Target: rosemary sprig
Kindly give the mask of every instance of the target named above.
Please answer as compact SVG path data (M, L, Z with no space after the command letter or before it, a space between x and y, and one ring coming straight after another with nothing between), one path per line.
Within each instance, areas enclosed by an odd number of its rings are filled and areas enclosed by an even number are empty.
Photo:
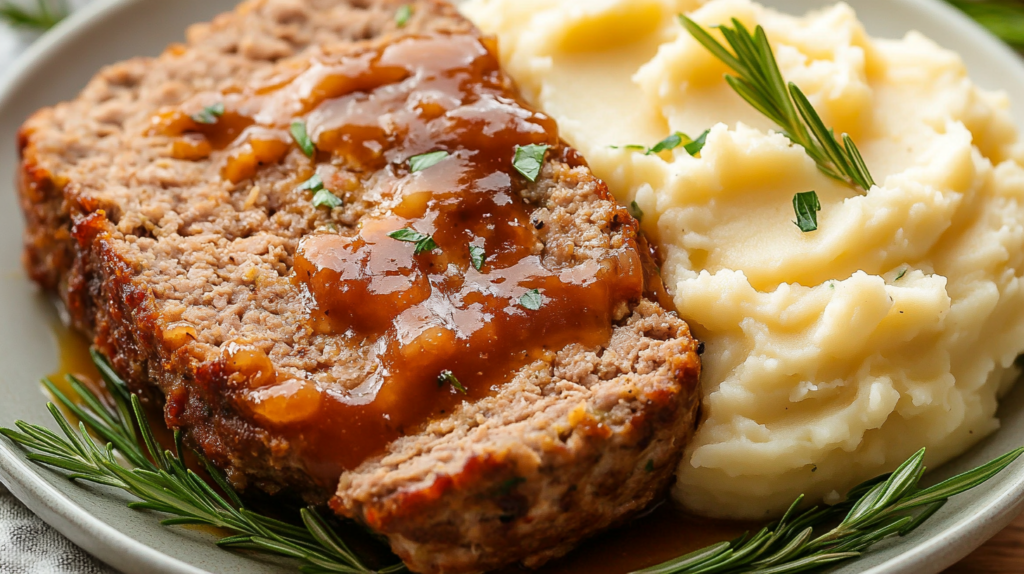
M0 2L0 20L14 27L31 29L42 31L50 29L67 16L68 10L65 0L36 0L36 6L35 10L26 9L9 1Z
M874 182L857 147L847 134L841 135L842 145L831 130L827 128L802 91L793 83L784 82L763 28L758 25L752 35L736 18L732 19L733 28L723 25L718 27L733 51L727 49L698 24L684 15L679 15L680 22L694 38L737 74L724 76L730 86L746 101L775 123L790 140L803 147L814 160L821 171L830 177L857 186L866 191L873 186Z
M42 381L59 403L80 419L77 431L54 403L47 406L64 436L40 426L17 420L18 430L0 427L0 433L29 451L28 459L65 471L70 479L88 481L124 490L141 499L128 506L172 515L161 522L165 525L199 524L228 529L237 534L218 540L218 546L290 557L300 561L300 570L307 573L396 574L406 569L401 562L376 571L369 567L312 507L300 510L302 525L291 524L250 511L215 467L202 460L214 483L210 484L182 464L181 433L174 434L175 452L160 449L140 403L99 352L91 353L115 403L109 407L76 377L68 375L67 380L84 404L73 402L49 380ZM798 513L803 497L799 497L780 520L752 535L719 543L634 574L732 574L742 572L777 574L811 570L857 557L882 539L908 534L941 508L948 498L980 485L1024 454L1022 447L977 468L927 488L917 486L924 472L923 448L892 473L867 481L848 492L846 501L831 507L814 507ZM97 445L90 432L103 440ZM116 450L126 462L114 458Z
M141 499L128 505L132 508L156 511L172 516L161 521L165 525L201 524L227 529L235 533L216 542L220 547L242 549L294 558L299 561L301 571L309 573L392 574L405 570L401 562L379 570L372 569L337 535L313 507L300 509L301 525L291 524L250 511L216 468L206 460L202 461L213 481L208 483L182 463L181 434L174 432L175 452L160 449L140 403L101 355L93 350L92 356L113 398L114 406L109 407L78 379L68 374L67 381L82 400L82 406L71 400L46 378L43 383L61 405L73 413L80 421L77 431L57 406L50 402L47 407L62 431L63 437L44 427L20 421L15 423L19 430L0 428L0 433L29 451L27 459L65 471L70 479L88 481L124 490ZM89 435L90 431L104 441L99 444ZM115 456L115 449L127 461L121 463Z
M1024 5L1018 2L1003 0L946 0L951 4L965 13L998 37L1018 49L1024 48Z
M942 507L949 498L982 484L1021 456L1024 448L1019 448L979 467L922 490L918 484L925 470L923 463L925 448L918 451L893 472L862 483L848 493L845 502L829 507L813 507L798 513L803 497L798 497L780 520L767 526L752 536L745 535L733 541L720 543L640 571L633 574L717 574L751 572L759 574L779 574L813 570L857 557L881 540L894 536L903 536L915 529ZM814 531L824 532L815 538Z

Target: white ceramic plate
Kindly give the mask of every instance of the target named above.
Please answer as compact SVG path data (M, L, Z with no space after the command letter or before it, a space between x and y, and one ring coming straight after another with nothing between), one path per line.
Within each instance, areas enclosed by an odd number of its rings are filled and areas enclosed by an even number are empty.
M100 66L133 56L158 54L168 43L181 40L186 26L232 8L234 0L97 0L49 33L0 78L0 425L10 426L16 418L55 427L45 409L46 400L37 381L41 375L56 371L59 352L52 328L57 319L48 301L30 285L20 267L22 221L13 185L17 159L15 134L22 121L37 108L73 97ZM26 460L22 451L0 438L0 480L38 515L85 549L124 572L257 574L291 571L285 567L221 550L213 545L214 536L191 530L159 527L157 516L125 508L126 496L101 488L77 485ZM1024 464L1018 463L980 488L954 499L918 531L836 571L848 574L856 572L923 574L939 572L971 551L1009 522L1024 505ZM1015 100L1014 117L1024 127L1024 65L1015 54L968 19L938 0L849 0L874 36L897 37L914 28L964 56L973 79L986 88L1006 90ZM1005 399L999 412L1004 427L963 456L928 476L935 481L985 462L1020 445L1024 436L1024 387L1020 386ZM796 14L827 4L826 0L769 0L765 3Z

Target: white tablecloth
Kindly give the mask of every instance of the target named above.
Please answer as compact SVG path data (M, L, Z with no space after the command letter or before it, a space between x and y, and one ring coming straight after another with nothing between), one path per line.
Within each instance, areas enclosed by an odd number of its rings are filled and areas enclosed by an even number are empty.
M117 574L113 570L92 557L38 518L0 485L0 571L4 574Z

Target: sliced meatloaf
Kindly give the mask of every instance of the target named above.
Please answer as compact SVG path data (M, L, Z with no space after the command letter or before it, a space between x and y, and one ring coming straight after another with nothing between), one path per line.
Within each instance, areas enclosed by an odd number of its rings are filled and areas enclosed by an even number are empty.
M697 419L699 360L686 324L653 300L653 286L613 298L604 339L587 332L555 346L531 348L510 374L459 378L419 356L432 389L442 389L446 400L421 424L387 426L383 446L346 458L376 436L337 433L350 422L318 406L330 400L347 404L381 372L381 343L402 338L335 327L338 315L399 317L387 304L325 306L299 272L311 241L328 236L348 247L400 211L419 175L410 163L379 159L379 148L356 140L357 152L304 151L300 135L267 158L254 140L241 146L157 129L166 118L193 117L192 131L243 117L233 99L252 85L272 86L328 62L343 67L402 38L474 38L475 31L448 3L426 0L410 3L385 0L255 0L189 31L187 43L171 46L159 58L130 60L103 69L75 100L39 111L26 122L20 134L20 194L26 222L24 263L33 280L60 295L74 326L89 336L136 392L164 406L165 421L225 472L236 487L298 493L311 503L324 503L386 536L395 552L416 572L481 572L519 561L533 567L566 552L579 540L640 511L666 489ZM523 211L529 259L552 281L609 265L623 276L638 272L637 224L552 130L536 178L523 178L509 167L497 173L497 195L511 189ZM477 276L437 234L433 249L417 235L400 256L437 275ZM452 103L428 90L407 96L423 114L454 104L468 118L477 100ZM537 289L511 298L506 312L521 319L554 299ZM505 123L554 124L510 96L493 99L507 108ZM450 153L430 170L479 160L480 151L449 143ZM363 85L334 100L336 109L364 105L379 93ZM401 129L400 114L388 109L372 118L377 130ZM498 71L482 76L498 90L512 87ZM482 274L500 257L490 253L471 264ZM338 202L310 201L310 194L325 187ZM479 146L504 137L484 128ZM394 15L406 3L412 8L408 22ZM457 358L458 353L435 346L431 354ZM402 154L427 152L406 141ZM531 347L531 337L516 334L515 343ZM496 165L512 165L510 148ZM489 60L485 49L470 67ZM395 85L420 73L411 68ZM584 302L579 325L592 307ZM307 124L315 137L315 113Z

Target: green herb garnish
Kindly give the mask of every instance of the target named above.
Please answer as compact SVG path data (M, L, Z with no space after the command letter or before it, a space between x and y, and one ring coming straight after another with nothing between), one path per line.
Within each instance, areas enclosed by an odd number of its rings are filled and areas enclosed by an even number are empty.
M119 488L141 499L129 507L170 514L163 524L205 524L237 533L217 541L219 547L296 558L307 572L341 572L351 574L396 574L405 570L401 562L375 571L365 563L312 507L300 509L301 524L293 524L250 511L217 468L202 458L212 482L203 479L181 464L182 442L181 431L174 431L175 452L159 448L138 397L131 394L106 360L93 349L92 357L114 399L111 407L71 374L65 378L81 399L81 404L68 398L49 380L42 381L55 399L81 421L76 430L57 406L47 405L63 436L42 426L16 421L17 430L0 427L0 433L26 450L29 461L66 471L68 478ZM634 574L734 574L740 572L785 573L805 571L856 558L881 540L910 533L940 509L948 499L985 483L1020 457L1024 448L1018 448L985 464L927 488L920 488L925 450L920 450L893 472L867 481L847 492L846 501L833 506L815 507L796 513L804 498L798 497L783 517L753 535L719 543L640 571ZM514 476L497 486L496 494L505 496L526 479Z
M315 173L315 174L298 186L297 191L308 191L317 192L324 188L324 184L320 175Z
M706 143L706 139L710 131L708 128L698 136L698 138L687 143L683 146L689 155L694 156L701 152Z
M818 228L817 219L817 212L821 210L820 202L815 191L796 193L793 198L793 205L797 220L793 222L801 231L806 232L814 231Z
M315 153L315 146L308 134L305 122L301 121L294 121L290 126L290 132L294 140L306 156L312 158Z
M652 155L660 153L664 151L671 151L678 147L682 146L689 155L694 156L701 151L705 144L706 138L710 130L706 130L695 140L691 139L687 134L677 131L662 140L650 148L636 144L621 146L621 149L636 151L642 151L647 155ZM615 149L620 149L620 146L611 145L610 148Z
M466 388L464 387L450 370L443 370L437 379L439 388L445 384L449 384L460 393L464 394L468 394Z
M472 266L478 271L480 271L486 259L486 253L484 248L473 245L469 245L470 258Z
M874 544L893 536L903 536L914 530L941 508L949 498L982 484L1014 461L1024 452L1024 448L1019 448L977 468L923 489L918 484L925 470L923 463L925 449L921 449L892 473L866 481L847 493L846 501L830 507L813 507L798 513L803 497L798 497L779 521L772 523L752 536L743 536L731 542L722 542L658 565L639 571L633 574L712 574L750 572L781 574L815 569L857 557ZM824 532L814 538L815 531Z
M410 157L408 161L410 172L415 173L426 169L435 165L450 155L448 151L436 151Z
M80 421L76 430L57 406L51 403L46 406L61 429L59 434L45 427L20 421L15 422L17 429L0 428L0 433L27 450L28 460L65 471L69 479L94 483L125 491L142 500L128 504L129 508L159 512L171 516L161 521L163 525L208 525L229 530L235 534L216 541L221 548L243 550L297 559L305 572L341 572L351 574L394 574L406 570L400 561L377 571L365 563L332 528L314 507L300 508L301 522L291 523L259 514L248 508L216 467L199 457L212 480L206 480L187 468L181 461L183 451L181 431L174 431L175 452L162 449L155 439L139 398L131 393L106 360L93 349L92 356L113 399L113 406L102 400L72 374L65 378L81 399L81 404L68 398L47 378L43 383L55 399Z
M631 201L629 209L630 213L633 217L639 221L641 221L644 215L644 213L635 200Z
M201 111L190 116L193 121L202 124L213 124L217 122L217 118L223 115L225 111L225 107L222 101L205 107Z
M543 298L538 289L531 289L521 296L519 300L519 304L526 309L536 311L542 306Z
M1024 5L1012 0L946 0L951 4L965 13L1002 40L1019 49L1024 47Z
M550 146L546 145L531 144L526 146L516 146L513 162L513 167L531 182L535 182L541 171L545 155Z
M405 228L388 233L389 237L405 242L415 243L414 255L418 255L424 252L432 251L438 247L430 235L423 234L409 228Z
M406 4L399 7L395 15L395 22L398 28L405 27L412 16L413 12L412 5Z
M44 31L48 30L65 18L69 12L66 2L62 0L36 0L36 9L32 11L7 1L0 3L0 20L13 27Z
M896 277L895 276L894 282L899 280L904 277L904 276L907 272L909 268L903 268Z
M801 90L793 83L784 82L763 28L757 25L753 36L737 19L732 19L733 28L723 25L718 27L732 49L731 53L698 24L684 15L679 15L680 22L694 38L738 75L725 75L726 82L747 102L779 126L788 138L805 149L807 154L813 158L821 171L830 177L859 187L866 191L873 186L874 182L857 147L848 135L842 134L842 146L832 131L826 127Z
M646 155L650 155L659 153L663 151L669 151L674 149L683 143L684 139L689 140L687 136L681 132L677 131L662 140L646 151Z
M330 209L336 208L343 204L343 200L324 187L324 182L319 174L315 174L297 187L297 191L306 191L315 192L311 202L314 207L326 207Z
M325 207L332 209L342 205L343 201L326 188L318 190L312 199L312 205L317 208L321 207Z

